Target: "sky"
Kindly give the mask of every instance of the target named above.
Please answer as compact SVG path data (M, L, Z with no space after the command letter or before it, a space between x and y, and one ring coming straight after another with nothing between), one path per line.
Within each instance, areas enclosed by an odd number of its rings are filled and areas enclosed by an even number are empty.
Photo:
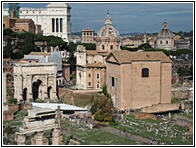
M168 22L168 26L171 31L176 32L183 31L188 32L193 30L193 17L194 3L186 2L168 2L170 1L164 2L129 2L122 2L118 1L112 2L83 2L70 1L66 2L71 6L71 21L72 25L71 30L73 32L79 32L83 29L88 27L93 29L97 33L104 25L108 10L110 16L112 20L112 26L116 28L120 33L120 34L137 32L144 33L144 32L149 33L157 33L162 29L163 23L165 20ZM45 8L48 2L44 3L33 3L31 2L27 3L23 3L18 1L21 7L38 8ZM8 7L8 3L3 3L3 8Z

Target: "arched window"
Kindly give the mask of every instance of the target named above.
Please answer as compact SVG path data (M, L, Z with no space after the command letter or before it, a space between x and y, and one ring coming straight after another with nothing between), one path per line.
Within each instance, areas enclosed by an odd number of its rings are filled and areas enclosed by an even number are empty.
M149 69L147 68L143 68L142 71L142 77L149 77Z
M166 41L166 44L168 44L168 41Z
M162 44L162 41L160 41L160 44Z
M104 45L102 45L102 49L104 50Z

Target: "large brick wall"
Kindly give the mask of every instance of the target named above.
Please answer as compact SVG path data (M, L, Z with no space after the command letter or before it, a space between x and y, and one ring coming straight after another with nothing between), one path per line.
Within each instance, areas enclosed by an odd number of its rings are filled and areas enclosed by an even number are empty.
M180 106L180 103L172 103L174 104L170 103L161 103L159 104L153 104L152 106L146 107L141 108L142 113L143 112L150 113L156 113L166 111L171 111L178 110Z

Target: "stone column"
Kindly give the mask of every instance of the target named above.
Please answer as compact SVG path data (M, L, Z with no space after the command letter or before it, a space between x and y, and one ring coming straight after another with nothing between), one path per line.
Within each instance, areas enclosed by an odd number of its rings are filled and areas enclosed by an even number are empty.
M56 75L54 74L52 75L53 83L52 94L51 98L55 99L53 100L57 99L57 95L56 92L57 94L56 89L57 89L56 86Z
M67 27L68 23L67 25L67 19L65 18L63 18L62 22L63 20L63 33L62 31L63 35L63 38L67 38L63 40L69 41L68 40L68 33L70 33L68 30L68 25Z
M25 145L25 143L26 135L20 133L16 133L17 135L17 141L18 145Z
M28 75L27 77L28 81L28 88L26 89L28 89L27 102L31 102L29 101L33 99L32 92L32 75Z
M59 29L60 34L61 33L60 29L61 25L61 21L60 20L61 18L58 19L59 23L59 27L58 25Z
M23 78L22 74L20 75L14 75L14 99L15 97L18 101L19 103L22 98L23 100L22 96L23 92L22 93L23 89Z
M57 106L57 118L58 126L60 129L60 119L61 117L60 106Z
M35 140L36 145L43 145L43 132L37 132L35 136L36 140L35 138L36 142Z
M48 98L48 94L47 96L48 90L47 92L48 86L48 81L47 76L48 75L44 76L43 80L45 80L41 83L43 83L42 86L42 100L45 100L43 99ZM41 87L40 88L41 90Z
M32 83L33 75L29 75L29 83L28 87L29 91L28 92L29 94L27 100L29 103L31 99L32 102L33 101L33 97L32 86L33 84Z
M46 74L45 77L45 85L47 89L48 87L48 74Z
M59 145L59 129L54 129L52 132L52 145Z
M43 47L41 45L40 48L41 52L43 52Z
M6 75L8 74L4 73L3 74L3 103L6 103L7 101L7 85L6 80L7 82L6 78L7 79Z

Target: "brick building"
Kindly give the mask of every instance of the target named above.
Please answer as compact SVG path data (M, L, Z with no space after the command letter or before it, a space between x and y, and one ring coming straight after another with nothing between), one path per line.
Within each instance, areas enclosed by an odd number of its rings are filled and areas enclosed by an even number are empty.
M171 103L171 76L172 62L164 53L160 52L136 52L122 51L118 52L114 51L106 58L106 68L107 66L106 75L106 83L108 90L112 97L115 106L120 109L125 109L138 108L147 106L151 106L152 104L165 103Z

